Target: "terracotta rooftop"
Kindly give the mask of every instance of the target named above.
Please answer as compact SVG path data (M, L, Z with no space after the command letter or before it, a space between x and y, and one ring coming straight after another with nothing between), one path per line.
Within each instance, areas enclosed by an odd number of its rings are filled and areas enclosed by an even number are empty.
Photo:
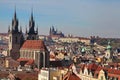
M81 80L76 74L72 72L68 72L63 78L63 80Z
M108 69L108 73L113 74L120 75L120 70L114 69Z
M92 70L96 70L98 67L99 66L93 63L91 64L90 64L86 67L88 67L88 69Z
M21 49L35 49L46 50L46 47L43 41L41 40L26 40L22 46Z

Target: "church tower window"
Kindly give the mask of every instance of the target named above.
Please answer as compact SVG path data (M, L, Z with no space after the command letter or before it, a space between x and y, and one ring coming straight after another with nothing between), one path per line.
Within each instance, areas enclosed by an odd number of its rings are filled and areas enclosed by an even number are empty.
M10 43L11 41L11 35L10 37Z

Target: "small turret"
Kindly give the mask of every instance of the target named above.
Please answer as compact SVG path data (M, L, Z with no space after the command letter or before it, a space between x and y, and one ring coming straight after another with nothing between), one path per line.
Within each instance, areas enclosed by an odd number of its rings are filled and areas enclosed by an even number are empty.
M28 33L27 30L27 26L26 29L26 35Z
M8 34L10 31L10 24L8 27Z
M29 30L28 34L35 34L35 30L34 29L35 23L33 17L33 12L31 12L31 17L29 21Z
M38 26L36 29L36 33L38 34Z
M112 52L112 46L109 44L111 44L109 40L108 43L108 44L106 48L107 49L105 53L105 57L108 59L111 59L113 55Z
M111 50L112 48L111 44L110 46L111 42L109 40L108 43L107 50Z
M22 27L20 25L20 31L22 34Z

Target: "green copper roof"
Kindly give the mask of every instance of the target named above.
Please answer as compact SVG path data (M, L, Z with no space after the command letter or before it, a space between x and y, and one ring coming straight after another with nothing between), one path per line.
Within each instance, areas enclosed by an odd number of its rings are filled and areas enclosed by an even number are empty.
M107 49L111 49L113 47L109 45L108 44Z

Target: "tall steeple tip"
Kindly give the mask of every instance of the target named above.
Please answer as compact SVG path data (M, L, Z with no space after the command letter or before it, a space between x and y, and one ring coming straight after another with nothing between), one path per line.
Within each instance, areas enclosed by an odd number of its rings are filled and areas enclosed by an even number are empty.
M22 27L20 25L20 31L22 34Z
M33 8L31 8L31 20L33 20Z
M14 15L14 19L16 19L16 7L15 5Z

